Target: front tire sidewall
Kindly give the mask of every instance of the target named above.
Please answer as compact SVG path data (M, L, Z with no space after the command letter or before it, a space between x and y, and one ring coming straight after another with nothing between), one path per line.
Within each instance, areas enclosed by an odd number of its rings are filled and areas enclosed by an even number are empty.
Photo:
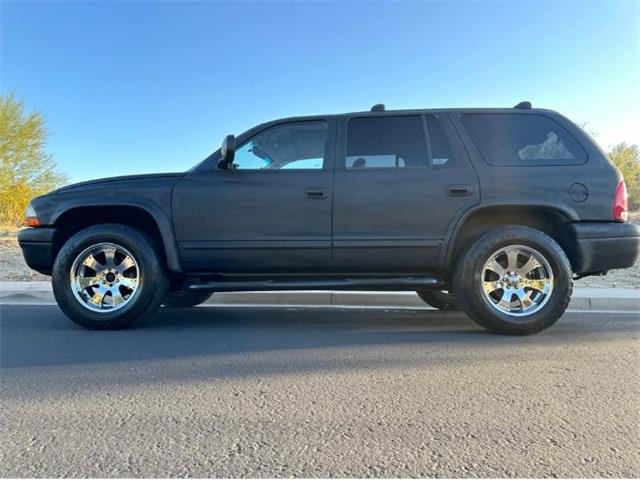
M563 250L553 239L542 232L528 227L513 226L490 232L479 238L461 259L457 267L454 277L455 290L458 294L459 304L476 323L496 333L524 335L538 332L547 328L556 322L567 308L572 294L572 276L570 264ZM553 289L547 302L541 309L529 315L521 316L512 316L499 311L489 304L482 289L483 271L485 263L494 252L509 245L524 245L536 250L548 260L554 277Z
M77 233L64 244L56 259L52 276L53 293L60 308L72 321L87 328L96 329L113 329L129 327L133 322L147 317L157 309L167 289L167 281L157 252L145 234L135 229L120 225L106 224L90 227ZM114 243L127 249L134 256L139 267L139 283L136 293L128 304L115 311L95 312L83 306L74 295L70 280L70 270L75 259L80 253L93 245L106 242Z

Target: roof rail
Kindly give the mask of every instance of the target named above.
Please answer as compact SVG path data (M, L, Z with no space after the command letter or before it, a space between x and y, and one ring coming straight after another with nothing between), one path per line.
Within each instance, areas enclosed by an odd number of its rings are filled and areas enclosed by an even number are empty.
M380 103L381 104L376 104L372 106L370 110L373 111L385 111L385 105Z
M531 109L532 107L532 105L530 101L523 101L521 102L514 106L515 109Z

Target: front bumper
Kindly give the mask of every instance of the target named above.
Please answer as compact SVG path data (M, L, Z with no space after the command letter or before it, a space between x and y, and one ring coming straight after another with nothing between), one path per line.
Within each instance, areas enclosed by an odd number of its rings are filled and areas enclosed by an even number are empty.
M52 271L55 259L56 247L57 243L58 229L53 227L36 227L32 228L26 228L19 231L17 237L27 265L32 269L46 275L50 275Z
M604 272L614 269L626 268L634 265L640 256L640 225L614 222L590 223L573 223L572 225L576 240L578 262L577 273L587 273Z

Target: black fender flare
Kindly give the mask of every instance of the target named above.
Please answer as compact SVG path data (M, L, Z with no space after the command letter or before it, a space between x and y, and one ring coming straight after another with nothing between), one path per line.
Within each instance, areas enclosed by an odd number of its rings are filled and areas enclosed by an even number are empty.
M170 220L159 205L154 202L144 198L134 197L122 197L115 201L111 198L99 199L88 202L83 199L64 201L57 207L50 218L50 223L54 225L62 215L72 210L79 208L106 207L132 207L141 209L151 216L155 223L160 233L168 268L170 272L178 274L182 273L182 268L180 262L172 224Z
M477 204L462 212L451 222L445 235L439 261L439 266L441 270L446 270L450 264L454 246L457 238L468 218L484 210L488 210L498 208L510 208L508 209L521 208L529 210L551 211L561 215L569 221L580 221L580 218L573 208L566 205L539 200L534 203L528 202L521 199L508 199L492 202L484 202Z

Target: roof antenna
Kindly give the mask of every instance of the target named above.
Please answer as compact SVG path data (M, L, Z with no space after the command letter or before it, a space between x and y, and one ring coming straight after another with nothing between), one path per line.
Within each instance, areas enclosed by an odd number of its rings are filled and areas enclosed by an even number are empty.
M530 101L523 101L519 103L513 108L518 109L523 109L530 110L532 107L532 105Z
M371 107L371 111L385 111L385 105L380 103L381 104L376 104Z

